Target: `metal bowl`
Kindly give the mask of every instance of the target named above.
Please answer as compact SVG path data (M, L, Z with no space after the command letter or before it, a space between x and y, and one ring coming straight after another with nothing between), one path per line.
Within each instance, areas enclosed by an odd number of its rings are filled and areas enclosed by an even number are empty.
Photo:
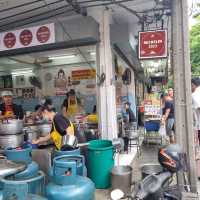
M23 129L23 120L9 120L1 124L0 125L0 135L13 135L21 133Z
M67 147L76 148L78 143L77 137L73 135L64 135L62 138L62 147L67 146Z

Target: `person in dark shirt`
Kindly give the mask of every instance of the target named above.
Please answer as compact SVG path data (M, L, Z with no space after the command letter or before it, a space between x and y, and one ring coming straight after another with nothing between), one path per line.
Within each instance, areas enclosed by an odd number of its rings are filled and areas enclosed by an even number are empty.
M163 108L162 124L165 124L166 125L166 129L167 135L168 135L170 139L170 143L175 143L174 130L174 109L173 94L173 90L170 88L168 91L168 96L166 97L164 109Z
M0 118L3 119L18 119L22 120L24 117L24 113L22 108L21 105L14 104L13 101L13 95L11 91L3 91L1 94L1 95L3 102L4 103L0 104L0 113L1 111Z
M125 125L127 130L128 128L128 130L134 127L134 123L136 122L136 118L134 112L131 110L130 105L132 105L128 102L126 102L125 105L125 109L127 116L126 120L125 118ZM123 135L124 145L124 151L127 152L128 152L128 146L129 140L129 136L125 135L124 137Z
M58 113L54 116L53 120L52 127L50 134L44 137L41 137L37 140L33 140L32 143L35 144L42 144L50 140L54 140L53 141L57 149L60 150L61 148L62 137L67 134L72 135L74 135L75 131L74 132L74 127L73 125L68 118L67 112L68 108L68 99L66 98L63 103L61 109L62 107L62 113Z
M125 105L126 114L128 115L128 123L132 123L136 122L136 118L134 112L131 110L130 105L132 105L128 102L126 102Z

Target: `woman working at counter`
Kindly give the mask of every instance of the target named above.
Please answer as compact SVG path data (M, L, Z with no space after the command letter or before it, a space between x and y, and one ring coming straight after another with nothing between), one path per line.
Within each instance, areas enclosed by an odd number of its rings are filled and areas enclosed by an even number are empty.
M52 129L49 135L45 136L46 137L41 137L37 140L32 141L33 144L42 144L50 140L54 140L53 141L57 149L59 150L61 149L62 141L62 136L67 135L65 134L74 135L74 127L73 125L68 118L68 113L67 115L68 107L68 98L66 98L63 103L62 106L62 114L55 114L54 119L53 117Z
M52 122L54 117L56 113L55 112L55 108L54 108L51 100L49 99L47 99L44 104L45 105L40 105L40 104L35 107L35 112L31 114L30 119L30 120L37 121L35 122L40 121Z

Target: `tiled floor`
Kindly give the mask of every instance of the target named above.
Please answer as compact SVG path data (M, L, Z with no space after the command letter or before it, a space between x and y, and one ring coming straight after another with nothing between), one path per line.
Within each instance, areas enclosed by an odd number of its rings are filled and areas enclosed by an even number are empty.
M110 195L110 191L108 190L96 190L95 196L95 200L109 200Z

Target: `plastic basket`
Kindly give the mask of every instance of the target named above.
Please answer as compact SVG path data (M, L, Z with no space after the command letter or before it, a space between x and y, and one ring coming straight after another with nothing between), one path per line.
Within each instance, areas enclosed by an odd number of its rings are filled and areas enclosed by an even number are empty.
M147 132L148 131L159 131L160 127L160 121L146 121L144 126Z

